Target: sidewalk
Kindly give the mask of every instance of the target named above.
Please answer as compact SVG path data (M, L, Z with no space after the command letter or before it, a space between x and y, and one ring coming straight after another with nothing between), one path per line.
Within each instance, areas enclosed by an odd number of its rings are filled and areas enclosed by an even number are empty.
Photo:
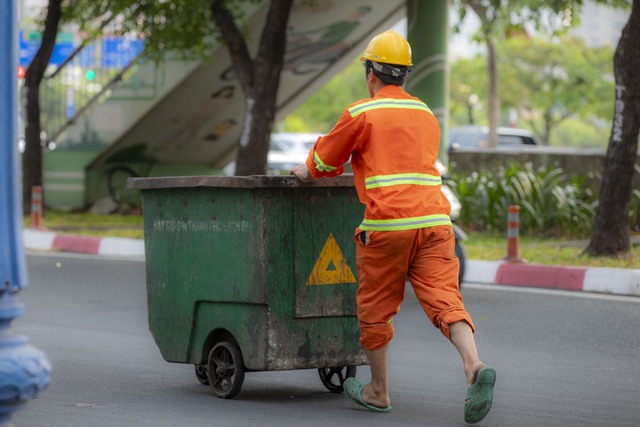
M552 266L524 263L513 263L502 261L467 260L465 276L465 281L501 285L547 288L562 290L603 293L619 295L640 296L640 269L626 269ZM139 239L104 237L90 237L27 229L23 230L24 248L31 250L69 252L108 256L145 258L144 241Z

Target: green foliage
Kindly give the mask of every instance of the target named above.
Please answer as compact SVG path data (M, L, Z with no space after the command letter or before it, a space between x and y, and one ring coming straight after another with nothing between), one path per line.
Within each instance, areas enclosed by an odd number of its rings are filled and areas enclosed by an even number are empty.
M602 120L586 120L578 118L569 118L561 123L552 130L550 140L551 145L558 146L579 148L592 149L599 149L606 150L609 140L611 129L610 123Z
M538 31L559 32L578 21L581 0L555 0L550 2L543 0L453 0L452 4L457 12L460 25L464 20L470 8L481 21L481 26L474 38L478 40L491 39L495 41L523 31L526 24L534 26ZM459 26L453 29L458 30Z
M498 44L498 53L501 60L499 94L503 111L513 107L520 113L518 126L532 129L543 141L546 137L551 145L606 148L610 124L604 124L612 119L614 95L613 71L612 66L613 51L610 47L588 48L581 41L566 37L548 41L523 37L513 37ZM487 58L480 56L459 59L451 64L450 105L451 127L469 123L468 101L471 94L477 95L479 100L474 108L473 115L476 123L486 124L486 113L487 96L485 71ZM569 126L564 124L571 119L581 119L580 124L574 120Z
M474 39L481 41L487 37L494 40L500 40L523 32L525 28L533 26L538 32L545 32L549 34L558 34L580 22L580 14L584 0L556 0L552 1L542 0L452 0L451 4L457 15L457 22L452 29L458 32L469 11L473 11L481 21L481 25ZM629 8L633 0L593 0L597 3L617 8Z
M487 96L486 71L487 66L485 57L479 55L472 58L461 58L452 63L450 69L450 104L449 102L451 126L456 126L469 124L469 105L470 99L474 94L478 99L473 106L472 104L474 123L486 124L486 110L484 106L486 104Z
M523 37L507 39L499 45L498 56L502 64L500 83L500 96L503 107L514 107L525 117L533 117L539 111L544 121L538 133L543 140L548 138L547 129L551 129L570 116L612 119L614 89L613 68L612 60L614 51L609 47L587 48L583 41L573 38L565 37L552 41L548 41L538 38L531 39ZM531 126L536 127L532 120Z
M567 176L561 168L542 168L535 171L530 163L523 166L513 163L509 168L502 168L496 173L485 171L476 172L466 177L453 175L455 184L452 188L462 203L460 222L471 229L506 231L508 206L513 204L520 205L520 228L522 233L550 236L556 235L579 236L588 234L592 228L596 210L597 200L590 190L584 188L582 179Z
M103 22L113 17L118 17L110 21L109 30L121 34L132 32L145 39L145 54L148 59L162 60L169 53L183 59L194 59L211 58L221 38L218 29L214 23L211 14L211 0L74 0L65 12L65 20L81 23L83 30L95 34ZM243 7L249 3L256 3L258 0L226 0L225 3L236 19L243 17Z

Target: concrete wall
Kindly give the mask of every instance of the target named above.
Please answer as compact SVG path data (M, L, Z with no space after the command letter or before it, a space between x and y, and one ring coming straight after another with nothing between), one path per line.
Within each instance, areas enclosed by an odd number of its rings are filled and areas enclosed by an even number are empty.
M63 211L69 211L82 208L86 205L85 198L85 167L101 152L97 150L79 150L73 151L55 150L57 151L46 152L43 156L43 180L44 202L45 207L52 208Z
M47 209L66 211L85 209L104 198L110 197L109 190L109 185L116 188L118 192L122 194L128 202L135 202L138 198L138 191L126 190L126 179L131 176L218 175L223 174L222 170L205 165L177 164L153 164L137 162L112 162L87 170L87 166L101 151L97 150L57 150L45 153L43 157L44 183L44 204ZM128 175L122 167L134 172ZM115 174L109 173L114 170L121 170Z

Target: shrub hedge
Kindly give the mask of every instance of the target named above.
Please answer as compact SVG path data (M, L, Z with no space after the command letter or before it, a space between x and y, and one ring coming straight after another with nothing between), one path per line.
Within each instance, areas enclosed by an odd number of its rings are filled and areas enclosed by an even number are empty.
M569 176L558 166L535 169L530 162L523 165L514 162L508 167L502 167L496 172L482 170L467 176L452 174L449 185L461 202L461 214L458 221L464 226L472 230L497 231L506 231L508 206L513 204L520 205L520 233L529 235L546 236L588 237L591 233L598 204L598 197L590 189L582 185L587 177ZM629 222L632 230L640 232L640 190L634 189L629 209Z

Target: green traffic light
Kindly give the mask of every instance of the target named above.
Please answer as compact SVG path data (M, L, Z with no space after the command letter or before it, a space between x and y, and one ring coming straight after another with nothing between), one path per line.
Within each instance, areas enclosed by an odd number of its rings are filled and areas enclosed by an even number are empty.
M85 76L86 80L91 81L95 79L96 75L95 71L91 70L87 70L85 74Z

